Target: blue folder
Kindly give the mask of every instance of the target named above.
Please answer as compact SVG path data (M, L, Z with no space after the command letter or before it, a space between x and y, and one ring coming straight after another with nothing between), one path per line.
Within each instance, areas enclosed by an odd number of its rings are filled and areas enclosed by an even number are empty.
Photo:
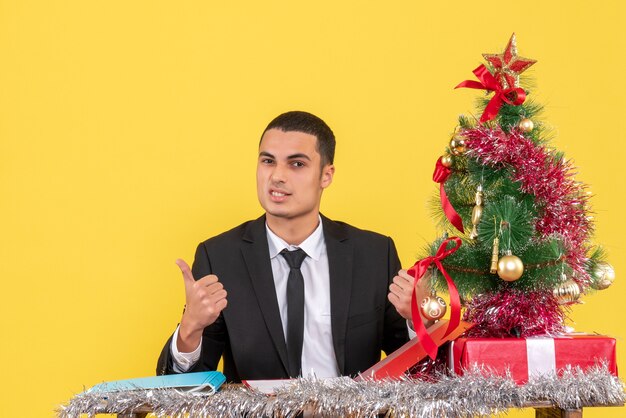
M113 392L127 390L134 390L157 389L173 388L196 392L202 391L212 393L218 390L221 385L226 381L225 377L222 373L215 371L188 373L131 379L106 382L94 386L86 392Z

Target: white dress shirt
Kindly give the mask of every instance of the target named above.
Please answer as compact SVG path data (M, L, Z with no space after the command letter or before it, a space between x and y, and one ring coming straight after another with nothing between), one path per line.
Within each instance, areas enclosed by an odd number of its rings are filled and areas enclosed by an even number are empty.
M306 252L307 256L302 263L301 270L304 279L305 297L304 330L302 357L302 376L335 377L340 375L333 346L331 322L330 291L330 281L327 251L323 233L321 217L318 226L313 233L298 246L290 245L271 231L266 223L266 228L270 259L283 330L284 336L287 336L287 301L286 288L290 268L284 258L280 253L285 248L290 251L300 248ZM172 339L171 350L173 358L173 367L175 372L186 372L198 361L200 354L200 345L191 353L182 353L178 351L176 344L178 333L178 328Z

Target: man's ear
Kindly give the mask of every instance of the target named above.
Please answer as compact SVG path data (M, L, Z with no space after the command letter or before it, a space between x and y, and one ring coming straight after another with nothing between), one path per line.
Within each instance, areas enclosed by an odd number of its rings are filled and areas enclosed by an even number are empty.
M321 187L324 189L328 187L332 182L335 170L335 168L333 164L327 164L322 168L321 183Z

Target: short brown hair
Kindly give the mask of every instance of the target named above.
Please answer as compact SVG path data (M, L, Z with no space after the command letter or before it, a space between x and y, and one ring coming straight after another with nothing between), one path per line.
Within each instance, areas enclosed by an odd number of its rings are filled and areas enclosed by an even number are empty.
M284 132L289 132L294 131L314 135L317 139L316 147L321 157L321 163L322 167L327 164L333 164L336 143L334 134L328 125L320 118L310 113L302 111L289 111L278 116L270 122L263 132L263 134L271 129L278 129Z

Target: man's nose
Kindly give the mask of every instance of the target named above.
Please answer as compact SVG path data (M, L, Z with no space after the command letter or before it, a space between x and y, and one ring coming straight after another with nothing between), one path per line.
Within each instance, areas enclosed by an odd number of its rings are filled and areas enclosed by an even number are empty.
M274 166L274 167L271 174L271 180L276 183L284 183L286 180L286 168L283 164L278 164Z

